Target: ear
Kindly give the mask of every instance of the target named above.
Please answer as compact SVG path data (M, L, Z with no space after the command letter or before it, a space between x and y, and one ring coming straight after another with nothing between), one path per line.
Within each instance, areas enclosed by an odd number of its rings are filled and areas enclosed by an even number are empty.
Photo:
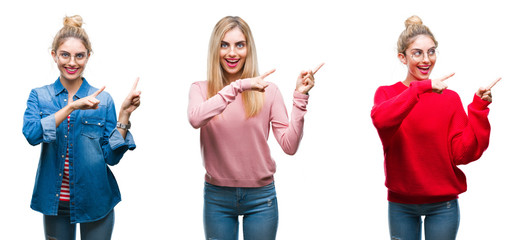
M402 63L406 65L407 63L407 59L405 55L406 54L400 53L398 53L398 56L397 56Z
M51 53L52 57L55 62L56 63L57 63L57 59L58 61L57 56L57 55L55 51L51 51Z

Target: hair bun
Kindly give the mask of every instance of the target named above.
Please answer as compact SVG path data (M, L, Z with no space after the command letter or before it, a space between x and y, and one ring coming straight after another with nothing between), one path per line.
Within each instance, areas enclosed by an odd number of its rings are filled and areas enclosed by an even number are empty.
M80 28L82 26L83 22L82 17L78 15L74 15L74 16L67 17L69 16L64 17L64 23L63 21L64 26L69 26L76 27Z
M422 25L423 23L421 19L418 16L414 15L410 17L406 20L405 19L405 24L406 28L412 25Z

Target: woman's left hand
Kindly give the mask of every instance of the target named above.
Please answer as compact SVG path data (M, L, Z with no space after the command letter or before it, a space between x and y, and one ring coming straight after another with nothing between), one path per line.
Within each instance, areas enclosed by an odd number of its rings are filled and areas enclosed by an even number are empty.
M314 87L315 79L314 80L314 75L324 64L325 63L321 63L318 67L313 70L306 71L302 71L299 75L296 85L296 91L297 91L303 94L307 94L310 90L310 89Z
M140 97L141 91L136 90L139 79L140 78L137 78L133 85L133 86L130 92L126 98L123 102L121 106L121 111L120 109L121 114L125 114L129 116L129 115L139 107L140 103Z
M483 100L490 102L492 102L491 88L499 81L502 79L500 78L498 78L487 87L480 87L476 94L478 96Z

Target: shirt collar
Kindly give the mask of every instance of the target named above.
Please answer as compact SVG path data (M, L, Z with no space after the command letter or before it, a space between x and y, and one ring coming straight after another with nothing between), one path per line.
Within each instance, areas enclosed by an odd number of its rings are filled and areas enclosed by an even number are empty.
M90 88L90 86L86 79L84 78L82 78L83 81L80 87L76 93L75 96L79 97L77 98L82 98L87 96ZM60 76L55 82L53 85L55 92L55 96L56 96L62 92L65 91L67 91L60 81Z

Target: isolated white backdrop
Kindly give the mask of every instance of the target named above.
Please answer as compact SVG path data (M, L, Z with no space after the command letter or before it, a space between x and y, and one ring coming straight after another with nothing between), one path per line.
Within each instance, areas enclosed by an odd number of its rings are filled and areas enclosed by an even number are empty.
M206 78L207 43L214 24L225 15L239 15L252 27L258 51L261 71L277 69L268 79L278 85L290 110L295 81L300 70L312 68L321 62L327 63L316 75L317 83L311 94L302 143L296 156L286 156L271 135L270 142L273 156L277 163L276 183L280 212L278 239L388 239L386 188L384 184L382 147L369 115L377 86L392 84L404 78L407 70L396 58L395 45L406 18L416 13L430 27L439 42L440 55L432 76L437 77L452 72L457 74L448 81L449 87L459 93L465 105L470 103L475 90L501 76L502 80L493 90L494 101L490 115L492 130L490 146L479 161L461 167L468 177L469 190L460 196L461 220L458 239L516 239L521 233L524 211L522 161L523 109L522 105L524 38L522 27L524 19L517 5L506 1L269 1L13 1L0 3L0 78L2 82L0 129L0 239L39 239L43 238L42 215L29 208L40 149L29 145L22 135L22 117L30 89L54 82L59 75L49 51L53 36L61 28L64 15L82 15L94 50L84 75L96 88L105 85L119 107L136 77L141 76L142 104L132 117L133 131L137 145L136 151L126 153L120 164L111 168L119 183L123 200L116 208L116 223L112 239L202 239L203 169L199 146L199 132L188 124L186 113L189 84Z

